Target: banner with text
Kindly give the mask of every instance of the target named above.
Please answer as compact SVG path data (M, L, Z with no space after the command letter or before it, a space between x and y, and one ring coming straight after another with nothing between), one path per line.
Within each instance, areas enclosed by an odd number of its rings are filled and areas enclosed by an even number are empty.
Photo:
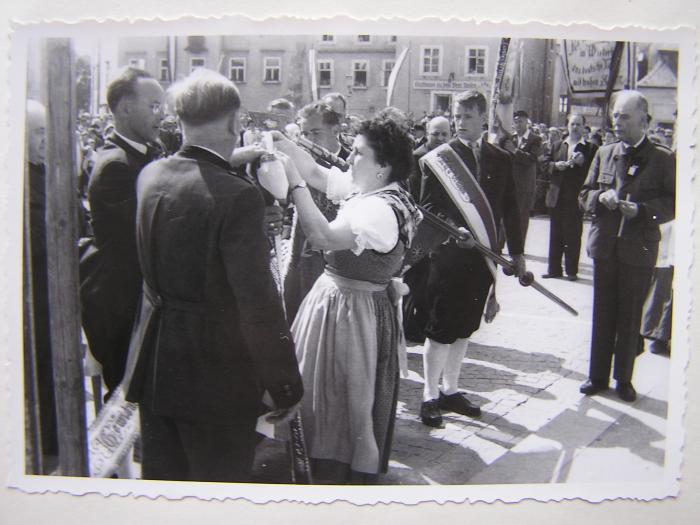
M615 45L615 41L568 40L564 40L562 50L569 87L573 94L588 94L594 96L604 96L610 72L611 62ZM622 75L618 75L612 91L616 91L624 88L625 81Z

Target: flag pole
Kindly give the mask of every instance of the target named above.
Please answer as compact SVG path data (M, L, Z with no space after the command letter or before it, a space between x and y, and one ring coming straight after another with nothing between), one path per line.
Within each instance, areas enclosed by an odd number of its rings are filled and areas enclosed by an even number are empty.
M388 80L387 87L387 92L386 107L391 106L391 102L396 85L399 72L405 60L408 53L408 47L404 47L397 60L393 67ZM409 89L410 92L410 86Z

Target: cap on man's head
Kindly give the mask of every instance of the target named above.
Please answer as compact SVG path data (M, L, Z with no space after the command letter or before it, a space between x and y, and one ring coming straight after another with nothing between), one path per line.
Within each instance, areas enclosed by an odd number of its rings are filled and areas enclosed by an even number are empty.
M513 113L513 118L519 118L517 117L529 119L528 118L530 117L526 111L522 110L518 110Z

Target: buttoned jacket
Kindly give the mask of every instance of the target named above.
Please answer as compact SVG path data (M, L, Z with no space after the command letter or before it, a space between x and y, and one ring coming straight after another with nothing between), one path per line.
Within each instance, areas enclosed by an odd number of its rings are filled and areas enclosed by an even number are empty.
M583 210L594 214L587 247L590 257L603 259L618 256L623 263L639 266L653 267L657 257L660 236L659 225L675 218L675 156L672 151L645 138L643 142L629 154L624 153L624 144L620 142L600 147L595 156L579 196L579 204ZM628 200L638 204L639 211L636 217L623 219L619 209L610 210L599 201L600 194L613 188L620 199Z
M461 157L477 179L490 205L496 226L503 219L509 255L518 255L523 253L523 244L519 218L519 210L514 183L511 174L512 167L511 158L506 151L482 139L479 153L479 169L475 169L473 154L470 149L458 139L453 139L448 143ZM427 168L422 175L420 201L428 210L448 218L460 226L467 225L458 209L433 173Z

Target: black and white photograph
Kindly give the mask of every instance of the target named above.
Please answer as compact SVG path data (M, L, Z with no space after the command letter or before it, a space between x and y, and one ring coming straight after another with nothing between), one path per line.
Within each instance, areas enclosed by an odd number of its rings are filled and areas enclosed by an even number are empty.
M589 26L480 25L458 20L253 19L231 18L19 24L12 35L10 145L20 155L8 162L9 196L16 211L15 288L7 372L12 393L9 485L19 490L223 499L370 504L473 501L660 499L679 495L683 451L692 255L692 129L695 124L693 32L682 29L600 29Z

